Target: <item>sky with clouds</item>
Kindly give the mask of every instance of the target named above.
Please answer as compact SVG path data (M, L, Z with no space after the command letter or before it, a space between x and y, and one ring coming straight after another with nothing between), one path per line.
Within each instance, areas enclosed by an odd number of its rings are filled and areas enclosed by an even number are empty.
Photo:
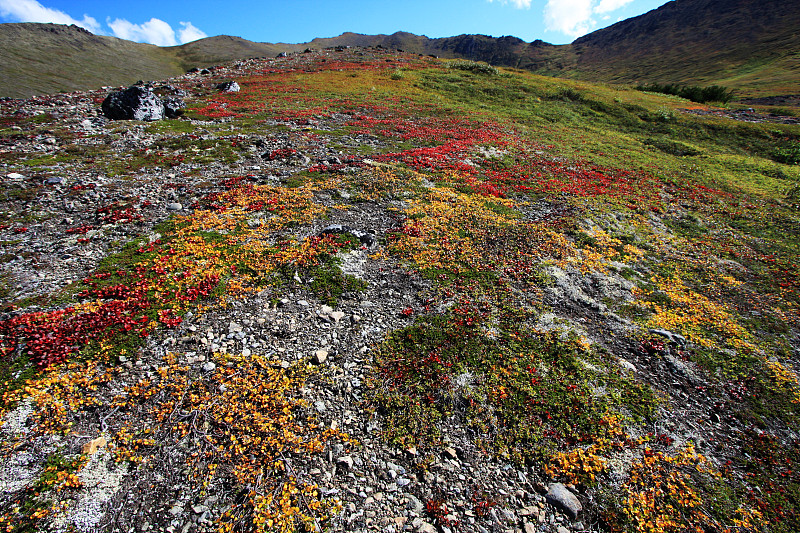
M556 44L567 43L582 35L624 19L639 15L664 4L667 0L406 0L401 2L396 0L230 0L223 2L208 0L177 0L169 2L150 0L120 3L97 0L0 0L0 22L47 22L78 25L94 33L163 46L172 46L215 35L233 35L260 42L306 42L316 37L332 37L347 31L368 34L390 33L405 31L431 37L442 37L471 33L495 36L512 35L527 41L539 39Z

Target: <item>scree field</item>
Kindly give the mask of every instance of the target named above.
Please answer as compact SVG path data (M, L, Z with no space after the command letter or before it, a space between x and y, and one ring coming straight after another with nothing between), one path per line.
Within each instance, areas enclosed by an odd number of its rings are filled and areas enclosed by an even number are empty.
M447 61L389 50L348 48L249 60L156 83L156 90L183 90L188 107L180 119L148 122L106 120L98 109L109 90L0 101L0 295L0 531L192 531L687 532L800 532L800 129L795 118L695 103L678 97L544 77L463 60ZM222 93L216 85L233 80L242 90ZM558 482L568 497L552 495Z

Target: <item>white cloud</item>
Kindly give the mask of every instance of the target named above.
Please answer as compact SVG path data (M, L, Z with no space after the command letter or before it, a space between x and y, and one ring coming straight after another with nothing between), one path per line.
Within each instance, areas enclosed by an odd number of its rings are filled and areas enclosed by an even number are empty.
M207 37L207 34L189 22L180 22L181 27L177 32L166 22L157 18L153 18L142 24L134 24L124 19L106 20L111 32L104 30L101 24L94 18L85 14L82 20L75 19L65 12L50 8L44 6L36 0L0 0L0 17L5 20L24 22L51 23L68 25L73 24L86 29L96 34L111 34L120 38L163 46L172 46Z
M135 24L123 19L107 20L107 24L111 28L113 35L119 38L162 46L173 46L206 37L208 36L190 22L180 22L182 28L178 30L177 37L174 29L165 21L152 17L150 20L141 24Z
M548 0L544 10L545 20L547 30L560 32L574 38L584 35L596 27L597 23L593 18L594 14L603 15L602 20L610 18L605 14L620 9L634 0Z
M497 0L499 2L503 4L509 3L509 1L518 9L526 9L530 8L532 0ZM490 3L496 1L494 0L488 0Z
M141 24L135 24L123 19L107 20L108 26L112 29L113 35L119 38L139 42L148 43L160 46L174 46L178 44L173 28L165 21L155 18L151 18L150 20Z
M208 36L205 32L197 28L190 22L180 22L182 29L178 30L178 36L179 40L182 44L204 38Z
M101 27L97 20L85 14L82 20L78 20L61 11L45 7L36 0L0 0L0 15L5 19L11 19L20 22L55 23L58 24L73 24L86 29L94 33L101 33Z
M544 10L546 27L548 30L561 32L571 37L577 37L586 33L596 24L592 17L592 0L548 0Z

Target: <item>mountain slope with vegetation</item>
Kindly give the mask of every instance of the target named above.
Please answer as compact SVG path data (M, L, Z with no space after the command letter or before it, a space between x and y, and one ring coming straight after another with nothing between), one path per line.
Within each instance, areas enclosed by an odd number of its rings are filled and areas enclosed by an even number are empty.
M300 44L256 43L238 37L222 36L212 37L175 47L157 48L88 34L79 28L31 24L1 24L0 95L13 97L75 89L93 89L103 85L126 85L140 79L159 79L175 75L194 67L207 67L226 62L330 47L377 46L426 55L484 61L497 66L517 68L552 76L622 84L647 84L722 85L736 90L740 98L800 95L800 38L796 30L800 25L800 4L795 2L739 0L680 0L668 2L660 8L581 37L571 44L554 46L539 40L529 43L510 35L497 38L481 35L464 35L433 39L404 32L387 35L365 35L350 33Z
M94 89L110 85L129 85L143 79L162 79L182 74L185 70L172 50L152 45L142 44L112 37L97 36L79 27L53 24L19 23L15 24L0 24L0 96L21 97L65 91Z
M3 314L0 318L0 528L9 531L417 531L662 532L707 531L788 533L799 530L800 298L800 125L750 111L746 121L681 99L548 77L462 60L446 61L383 49L355 48L242 61L168 80L188 95L185 117L161 122L109 121L100 114L104 91L0 102ZM217 85L236 80L241 92L219 92Z
M571 46L578 58L575 68L581 78L619 83L652 83L721 84L756 93L763 90L782 91L774 94L792 94L797 91L797 81L800 77L800 6L776 0L757 2L746 0L681 0L669 2L657 9L637 17L625 20L577 39Z

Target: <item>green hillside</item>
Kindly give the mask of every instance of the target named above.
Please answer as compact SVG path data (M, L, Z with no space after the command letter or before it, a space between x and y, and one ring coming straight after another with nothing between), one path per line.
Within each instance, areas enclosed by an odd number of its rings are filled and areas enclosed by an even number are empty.
M165 48L108 37L94 35L78 27L48 24L20 23L16 24L0 24L0 95L14 97L48 94L64 91L96 89L105 86L130 85L139 80L162 79L182 74L185 70L173 52Z

